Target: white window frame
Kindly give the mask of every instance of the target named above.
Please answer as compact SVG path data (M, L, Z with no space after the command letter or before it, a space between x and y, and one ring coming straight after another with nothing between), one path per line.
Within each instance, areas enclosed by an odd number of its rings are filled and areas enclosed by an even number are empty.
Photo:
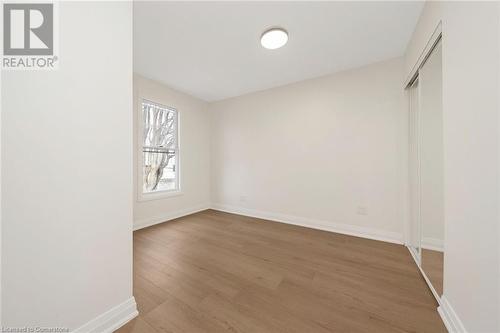
M179 112L176 108L164 105L164 104L156 102L146 98L139 98L138 103L138 112L137 116L138 120L137 133L137 195L138 201L145 201L163 199L178 196L183 194L181 190L181 183L180 179L181 175L180 168L181 170L180 145L180 119ZM144 102L155 105L159 107L175 111L176 137L175 157L176 169L176 188L171 190L164 190L152 192L143 192L143 165L144 161L143 156L143 115L142 106Z

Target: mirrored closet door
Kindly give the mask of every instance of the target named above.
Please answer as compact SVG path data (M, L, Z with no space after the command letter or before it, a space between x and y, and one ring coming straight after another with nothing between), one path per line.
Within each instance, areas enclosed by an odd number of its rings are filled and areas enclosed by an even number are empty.
M409 247L423 271L427 281L436 297L440 297L443 292L444 231L444 200L443 135L442 88L442 67L441 42L438 41L420 68L416 78L413 83L408 89L410 102L409 118L410 126L409 140L410 210L410 232Z
M408 244L409 248L416 260L418 264L420 264L421 256L421 250L420 243L421 235L420 214L419 175L419 143L418 126L419 122L418 118L419 114L419 84L417 77L408 89L409 103L409 182L410 194L409 198L410 216L410 227Z

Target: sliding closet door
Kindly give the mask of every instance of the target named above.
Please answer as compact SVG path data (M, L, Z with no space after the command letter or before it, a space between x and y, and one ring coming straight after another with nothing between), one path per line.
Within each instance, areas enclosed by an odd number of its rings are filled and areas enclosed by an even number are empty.
M410 107L409 108L409 187L410 191L409 195L410 205L410 210L409 245L410 249L420 265L420 255L421 251L420 244L421 235L420 222L420 196L419 192L420 188L419 163L419 81L417 78L412 85L408 89Z
M441 297L443 289L444 225L444 188L443 145L443 122L442 99L442 74L441 45L439 42L434 48L419 72L420 96L419 102L420 162L420 205L421 237L421 260L422 268L431 282L437 294Z

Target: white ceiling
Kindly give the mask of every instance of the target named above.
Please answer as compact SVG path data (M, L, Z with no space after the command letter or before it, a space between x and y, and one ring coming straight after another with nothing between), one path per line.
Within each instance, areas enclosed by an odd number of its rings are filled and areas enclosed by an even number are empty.
M134 71L147 77L160 81L173 88L207 101L214 101L286 84L380 61L403 55L423 6L423 2L394 1L390 2L134 2ZM282 26L289 31L289 43L277 50L267 50L260 46L260 34L271 26Z

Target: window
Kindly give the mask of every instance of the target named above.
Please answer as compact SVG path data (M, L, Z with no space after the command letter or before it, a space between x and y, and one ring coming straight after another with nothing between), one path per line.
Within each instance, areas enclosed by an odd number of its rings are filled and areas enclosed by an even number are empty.
M174 192L179 190L179 174L178 121L178 114L176 109L166 107L143 99L142 104L142 184L142 194L148 194L162 192Z

